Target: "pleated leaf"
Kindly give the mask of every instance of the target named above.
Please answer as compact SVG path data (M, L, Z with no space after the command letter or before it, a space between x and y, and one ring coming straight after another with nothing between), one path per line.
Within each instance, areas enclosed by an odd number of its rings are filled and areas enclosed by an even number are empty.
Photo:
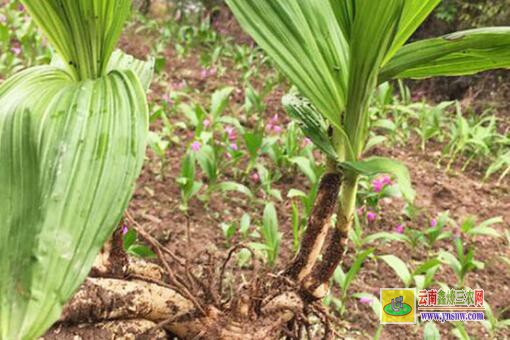
M375 2L371 1L356 1L355 16L351 32L351 63L348 87L348 96L345 119L345 131L349 136L356 158L359 157L364 148L368 129L368 109L369 99L375 89L381 65L390 48L393 43L398 31L398 25L403 9L403 0L380 0Z
M390 50L385 59L385 62L391 59L395 54L408 40L426 19L436 7L440 4L441 0L405 0L403 12L399 24L398 32Z
M3 223L0 232L0 263L2 274L0 288L0 339L32 339L44 332L59 316L63 304L69 299L88 273L96 255L120 219L130 197L142 164L148 123L144 91L136 75L131 71L114 71L108 76L94 81L74 82L63 71L50 67L27 70L4 84L0 90L0 158L12 166L0 167L0 210Z
M119 222L131 196L143 162L148 129L148 110L145 94L152 72L152 65L132 58L120 52L112 53L129 9L129 0L24 0L25 5L41 26L58 53L51 65L31 68L14 75L0 86L0 193L0 297L0 340L34 339L43 334L60 316L64 304L69 300L88 274L98 252Z
M51 44L62 58L67 66L68 71L77 79L95 78L105 74L111 55L120 36L124 24L130 12L132 0L23 0L24 4L36 23L43 31Z
M400 49L390 62L381 70L380 83L395 78L424 78L436 76L448 76L467 75L493 69L510 67L510 27L494 27L469 30L450 34L442 37L423 40L409 44Z
M280 68L305 97L328 119L334 124L339 125L341 114L344 110L347 90L349 49L346 40L331 6L330 0L297 1L249 0L226 0L228 4L242 26L254 39L273 59Z

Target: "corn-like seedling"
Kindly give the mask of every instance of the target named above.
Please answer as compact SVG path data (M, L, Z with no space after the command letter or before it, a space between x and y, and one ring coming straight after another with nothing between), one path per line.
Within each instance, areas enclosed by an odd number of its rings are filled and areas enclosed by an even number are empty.
M300 280L311 290L328 281L341 258L343 245L353 219L359 176L389 173L395 177L405 198L412 201L414 194L407 169L400 163L390 159L378 157L362 158L369 135L369 106L372 95L379 84L394 79L465 75L496 68L510 67L510 27L487 28L464 31L404 45L441 0L288 0L284 1L264 0L226 0L241 25L269 55L299 91L299 95L291 94L282 99L285 108L300 124L305 134L328 158L328 168L322 180L324 184L317 200L316 218L311 219L303 240L300 252L286 272L288 276ZM335 205L337 212L336 227L328 244L323 250L324 260L317 264ZM339 199L331 199L339 189Z
M0 272L0 340L35 339L46 331L60 316L63 304L70 298L88 274L99 250L119 222L130 198L144 158L148 123L148 113L145 92L151 78L152 68L150 63L141 62L114 50L125 20L130 12L130 0L24 0L24 4L57 53L50 65L30 68L15 75L3 83L0 89L0 156L2 163L0 171Z

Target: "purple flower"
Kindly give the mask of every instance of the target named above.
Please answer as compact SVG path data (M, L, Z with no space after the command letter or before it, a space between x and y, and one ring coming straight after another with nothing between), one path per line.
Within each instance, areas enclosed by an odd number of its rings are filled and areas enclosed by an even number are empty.
M128 228L125 224L122 226L122 227L121 231L123 235L126 235L127 234L129 229Z
M400 224L395 227L395 232L399 234L403 234L405 230L405 227L402 225Z
M198 152L200 150L201 146L201 144L197 141L196 141L192 143L191 148L194 152Z
M430 222L430 226L434 228L435 227L437 226L437 221L434 217Z
M377 216L374 212L367 212L367 220L370 222L372 222L376 220Z
M238 149L238 148L237 144L233 143L231 145L230 143L230 148L235 151L239 150Z
M20 4L18 7L18 10L22 12L26 9L25 8L24 5Z
M370 305L373 303L373 299L369 297L361 297L360 296L359 301L361 304Z

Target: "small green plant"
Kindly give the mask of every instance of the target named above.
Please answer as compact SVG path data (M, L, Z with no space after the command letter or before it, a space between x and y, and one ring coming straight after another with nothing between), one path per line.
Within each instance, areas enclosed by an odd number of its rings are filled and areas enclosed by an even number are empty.
M510 328L510 319L500 319L500 317L505 311L509 309L508 305L502 311L495 312L489 304L485 300L484 302L486 320L482 321L482 323L489 332L491 338L496 338L496 334L499 330L506 329Z
M440 142L443 136L442 131L444 127L445 123L445 112L448 108L454 104L453 102L443 102L435 106L431 107L425 104L422 104L422 108L418 110L417 114L418 126L414 129L420 138L421 142L421 150L424 151L426 150L426 145L428 141L434 138L439 139Z
M460 231L469 236L487 236L495 238L498 238L502 236L498 231L491 227L492 225L497 224L503 223L502 217L497 217L491 218L481 222L482 223L477 223L475 217L471 216L464 219L464 221L460 225Z
M428 247L432 248L436 242L445 239L450 238L453 234L449 231L445 231L445 228L449 222L453 222L449 217L449 212L444 212L440 214L439 213L438 217L431 220L431 226L423 232L424 238Z
M474 259L474 250L471 246L466 248L463 244L462 239L457 237L453 241L456 252L454 256L451 252L441 251L438 256L439 260L448 265L453 271L457 279L457 287L464 288L465 278L468 273L477 269L484 269L484 263Z
M182 161L181 166L181 170L180 175L177 179L177 182L180 188L181 194L181 210L187 212L189 208L189 203L192 198L199 192L203 184L200 182L195 180L196 176L196 169L195 158L194 153L188 152Z
M489 178L489 177L498 172L501 171L501 174L498 179L498 182L501 182L510 172L510 151L507 151L509 152L499 154L496 158L488 168L485 175L485 179Z
M262 226L260 230L262 237L264 241L264 248L267 255L267 261L270 266L274 266L279 252L281 237L276 209L273 203L268 203L265 207L263 214Z
M340 315L343 315L345 312L345 303L348 297L348 293L350 286L355 279L359 272L364 262L369 256L373 254L374 249L368 249L357 254L355 258L353 263L347 272L344 272L341 265L338 266L335 271L333 277L333 281L337 284L339 288L341 293L339 298L332 297L332 300L335 304L339 310Z
M156 258L156 256L150 248L145 245L137 242L138 235L134 229L128 229L127 231L123 230L123 234L125 232L123 239L123 247L127 254L143 258ZM126 228L128 227L123 227Z

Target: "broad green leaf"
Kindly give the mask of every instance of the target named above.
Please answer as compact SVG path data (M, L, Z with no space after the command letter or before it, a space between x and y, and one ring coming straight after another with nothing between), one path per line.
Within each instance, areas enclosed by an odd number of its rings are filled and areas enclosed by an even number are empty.
M412 282L412 277L406 264L399 258L393 255L386 255L378 257L381 259L385 262L390 266L405 285L407 287L409 287Z
M349 48L331 6L330 0L297 1L249 0L226 0L241 25L267 53L305 97L309 99L318 110L334 124L339 124L341 115L344 110L347 92Z
M370 243L381 239L389 241L397 241L404 242L409 240L407 236L402 234L396 233L383 232L379 232L367 236L364 240L365 243Z
M249 188L244 185L241 184L236 182L227 181L227 182L218 183L217 188L220 190L225 192L230 191L234 191L245 195L251 198L253 197L253 194Z
M116 226L126 208L143 161L148 127L148 115L144 92L139 80L132 71L112 71L109 75L93 81L74 82L63 70L48 66L26 70L7 81L0 88L0 159L21 162L15 174L12 166L1 167L0 217L4 222L0 232L0 269L4 274L0 280L0 339L37 338L60 316L62 306L72 295L86 276L100 248ZM29 190L21 183L35 181L32 185L33 200L40 198L40 203L29 203L19 190ZM11 119L17 122L13 131Z
M118 224L127 206L144 159L148 128L148 110L143 86L140 77L148 72L150 63L136 62L107 66L130 7L128 0L24 0L24 4L39 24L64 63L27 69L10 78L0 86L0 158L7 165L0 167L0 219L2 223L0 230L0 302L0 339L38 339L60 316L63 306L87 276L99 250Z
M291 159L290 158L290 162L298 166L298 167L306 176L309 180L313 183L317 182L317 175L315 171L313 162L309 159L305 157L301 156L298 156Z
M428 39L412 43L402 47L380 72L379 83L396 78L424 78L438 76L454 76L475 74L479 72L493 69L510 67L510 27L492 27L463 31L450 34L437 38Z
M427 261L419 266L413 271L413 275L416 275L421 274L426 272L433 267L441 265L441 261L438 261L440 260L436 258Z
M276 209L273 203L268 203L265 207L263 214L263 224L261 232L268 251L268 259L271 266L275 263L278 254L281 236L279 230L279 226L277 214Z
M233 87L226 87L213 93L211 101L211 106L210 110L212 117L213 117L215 121L223 112L228 104L228 101L231 94L234 89Z
M415 191L413 190L409 172L406 166L398 161L382 157L372 157L367 159L356 162L344 162L339 165L342 167L352 170L361 174L370 176L382 173L386 173L395 176L399 186L399 188L405 198L409 201L413 201L415 197Z
M454 271L456 274L460 274L462 270L462 266L458 259L453 255L450 253L445 251L441 251L439 254L438 258L443 262L450 266Z

